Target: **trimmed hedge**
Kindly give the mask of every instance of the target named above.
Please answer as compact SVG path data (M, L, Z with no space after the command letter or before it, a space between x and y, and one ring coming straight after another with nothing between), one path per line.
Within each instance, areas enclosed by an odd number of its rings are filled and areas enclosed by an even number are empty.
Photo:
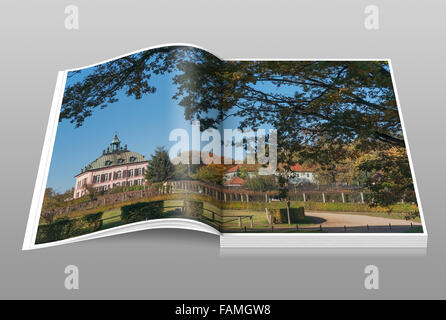
M184 212L183 212L185 216L193 218L200 218L203 214L203 206L204 206L202 201L192 200L184 200Z
M103 224L102 218L103 212L96 212L98 213L94 213L88 214L82 217L81 220L83 222L87 225L86 228L88 230L87 233L97 231L101 229Z
M269 215L270 213L271 220L273 224L277 224L288 223L288 218L287 209L268 209ZM305 218L304 207L299 207L297 208L290 208L290 222L293 223L298 223L300 219L301 219Z
M98 213L89 214L80 218L76 219L70 219L67 217L62 217L58 219L53 223L40 225L37 232L36 243L43 243L57 241L66 239L81 235L86 234L100 230L102 227L102 216L103 212L96 212Z
M147 220L163 218L167 217L163 212L164 205L164 201L162 199L161 201L141 202L121 207L121 218L122 224L137 222Z
M404 213L413 214L416 216L420 214L417 205L409 203L402 204L400 203L392 205L388 207L371 207L366 204L358 203L320 202L306 201L308 202L298 201L291 201L291 207L303 207L309 211L324 211L347 212L353 212L392 213L390 212L399 213ZM234 201L230 202L222 203L222 209L243 210L249 210L264 211L265 208L271 209L286 208L286 202L273 202L269 203L261 202L246 202Z

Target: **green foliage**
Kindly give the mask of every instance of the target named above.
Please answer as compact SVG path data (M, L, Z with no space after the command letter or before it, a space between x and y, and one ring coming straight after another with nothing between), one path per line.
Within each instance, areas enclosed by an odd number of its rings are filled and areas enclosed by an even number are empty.
M370 200L370 204L374 206L381 205L391 205L402 201L407 202L416 202L416 196L412 179L411 174L410 166L405 149L395 147L378 151L365 156L361 160L358 168L369 173L366 185L371 195Z
M154 219L158 219L168 217L167 215L163 213L164 201L160 200L162 201L141 202L121 207L121 218L122 224L126 224L141 221Z
M102 218L103 212L98 212L96 213L88 214L84 216L81 218L83 222L87 224L88 232L94 232L100 230L102 227Z
M116 186L107 190L106 193L107 194L114 194L123 192L127 192L144 190L148 187L147 186L139 185L134 185L130 186Z
M170 160L168 153L163 147L159 147L151 157L146 171L145 176L148 181L152 183L161 182L165 182L173 178L175 170L174 166Z
M86 118L93 115L94 111L117 101L117 92L124 92L127 96L139 99L156 91L151 79L153 75L173 74L173 85L177 86L174 97L184 109L185 120L199 120L203 129L220 126L225 118L235 114L240 120L240 128L257 128L261 125L267 124L277 129L278 135L279 162L287 162L291 155L298 154L301 160L320 164L324 169L316 175L319 182L366 183L373 196L373 205L385 205L400 200L411 201L415 196L409 181L411 177L406 165L405 145L388 62L383 60L371 61L223 61L201 49L178 46L173 46L140 52L93 67L86 76L67 87L62 105L60 120L67 119L77 126L81 126ZM353 164L359 155L352 155L352 149L365 153L391 146L401 148L404 152L404 158L388 161L396 169L385 172L384 164L365 164L361 170ZM166 166L154 164L147 176L149 182L162 182L171 179L173 174L167 162ZM379 183L365 182L370 178L362 174L368 170L381 171L383 177ZM200 180L219 183L209 171L198 174ZM280 198L286 198L285 188L280 189Z
M203 203L202 201L190 200L184 200L184 215L188 217L197 218L201 218L203 214Z
M287 178L282 175L279 175L278 180L279 187L278 188L278 198L281 199L287 199L288 195L288 191L289 191L287 182L288 182Z
M52 223L44 225L40 225L38 230L36 239L36 243L40 243L56 241L65 239L69 238L74 231L75 222L65 217L62 217L57 219Z
M215 184L220 184L220 186L223 182L223 173L222 169L217 167L213 165L206 165L208 166L204 166L200 167L196 173L192 175L192 178L199 180L199 181L208 182Z
M237 170L237 171L236 175L241 178L241 179L246 180L249 178L249 173L248 168L244 166L240 166Z
M96 200L99 193L96 190L92 185L86 185L87 194L85 195L88 197L89 201L92 201Z
M96 213L88 214L80 218L70 219L68 217L64 216L57 219L53 222L39 225L36 239L36 243L43 243L62 240L97 231L102 228L102 216L103 212L98 212Z
M400 203L385 207L378 206L372 207L366 204L358 203L327 202L327 203L310 201L302 202L304 201L290 201L291 208L303 207L308 211L319 211L342 212L371 212L394 213L405 213L419 217L419 208L414 204L409 203L403 204ZM246 210L264 211L265 208L271 209L286 208L286 203L277 201L269 203L261 202L231 201L233 202L226 202L222 203L221 208L223 209Z
M268 211L271 217L271 220L273 224L277 224L288 223L288 218L287 211L286 207L281 209L269 209ZM289 209L290 213L290 223L298 223L301 219L305 218L305 211L304 207L295 207Z
M267 175L255 175L257 176L249 177L247 178L245 183L243 186L248 189L254 191L265 192L270 190L274 190L276 187L276 183L273 176Z

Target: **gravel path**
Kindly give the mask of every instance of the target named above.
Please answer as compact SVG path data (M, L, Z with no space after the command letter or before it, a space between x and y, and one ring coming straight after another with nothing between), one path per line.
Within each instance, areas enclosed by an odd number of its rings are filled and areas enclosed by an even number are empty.
M411 223L410 221L395 219L354 214L346 214L323 212L311 212L307 211L304 215L315 218L315 223L322 225L323 230L334 232L340 232L340 229L346 227L350 232L367 230L367 224L371 230L383 232L404 232L410 227ZM421 223L416 222L412 222L413 226L421 225Z

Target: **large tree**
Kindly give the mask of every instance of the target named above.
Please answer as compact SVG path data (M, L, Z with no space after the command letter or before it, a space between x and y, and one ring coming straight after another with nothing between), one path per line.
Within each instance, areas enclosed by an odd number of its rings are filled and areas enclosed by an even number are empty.
M229 116L238 116L241 120L240 126L254 128L267 123L278 129L280 144L289 151L310 144L317 147L320 143L335 142L340 144L359 139L365 142L381 141L395 146L405 146L389 68L387 61L223 61L205 51L189 47L168 47L141 52L97 66L85 77L68 87L64 97L60 120L68 119L80 127L86 118L92 115L95 108L103 108L116 101L118 92L123 91L129 96L139 99L145 94L155 93L156 89L151 83L152 75L175 72L174 81L177 90L174 96L185 109L185 119L199 119L204 127L216 126Z
M122 92L137 99L157 91L152 82L153 75L172 73L176 91L173 96L184 109L185 118L189 120L200 120L202 128L217 127L227 118L234 117L240 120L240 128L256 128L266 124L278 129L279 162L291 163L297 153L302 161L312 161L327 167L334 166L333 162L342 161L352 157L347 148L353 143L360 152L371 152L379 144L381 151L394 146L406 150L389 67L387 61L224 61L200 49L189 47L174 46L145 51L115 60L95 67L76 82L73 77L65 93L60 119L67 119L77 126L81 126L86 118L93 115L95 109L106 107L117 100L117 93Z
M165 182L173 178L175 172L175 168L170 159L167 151L164 148L160 147L156 149L154 154L152 155L145 173L145 177L149 183Z

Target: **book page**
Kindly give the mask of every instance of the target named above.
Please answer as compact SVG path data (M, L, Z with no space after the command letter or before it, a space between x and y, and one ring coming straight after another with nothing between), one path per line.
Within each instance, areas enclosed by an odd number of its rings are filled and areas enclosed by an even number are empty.
M193 79L184 79L184 70L191 71L187 61L194 56L211 55L194 47L171 46L145 50L90 67L68 71L55 107L57 111L49 130L56 132L44 152L49 156L41 161L49 165L40 194L40 204L35 206L39 216L34 232L34 245L46 245L79 238L83 239L124 230L131 230L127 226L144 222L149 227L181 227L218 233L221 223L220 200L222 196L223 167L211 163L219 152L206 149L206 144L219 143L219 129L201 131L200 123L210 122L219 115L210 111L200 120L189 116L190 111L184 105L180 87L189 85ZM189 220L205 224L212 227L214 231L189 222ZM166 218L171 224L150 223ZM208 152L201 154L202 148Z

